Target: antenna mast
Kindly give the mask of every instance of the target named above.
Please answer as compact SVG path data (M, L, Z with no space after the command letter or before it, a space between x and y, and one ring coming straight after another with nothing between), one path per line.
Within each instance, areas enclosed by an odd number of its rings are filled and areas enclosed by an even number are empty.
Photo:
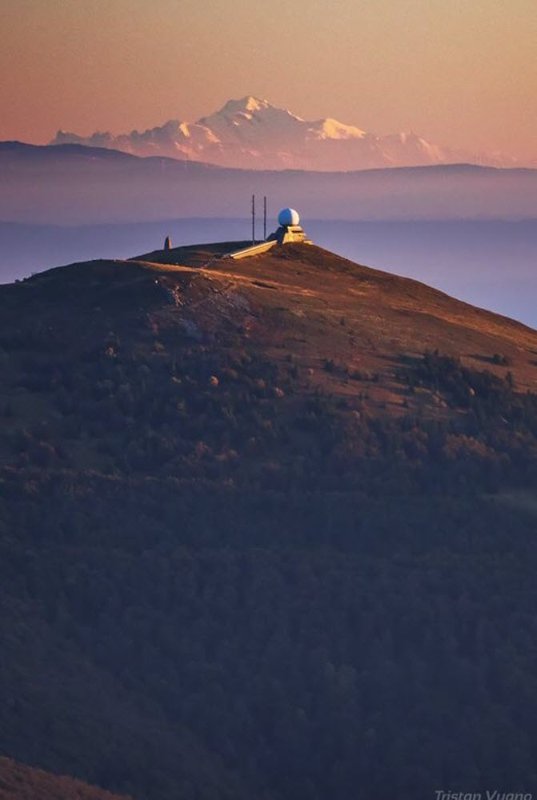
M252 245L255 245L255 194L252 194L252 204L251 208L252 218Z
M267 198L268 197L264 196L263 201L263 205L264 217L263 215L264 223L264 228L263 226L264 234L264 240L266 240L267 236Z

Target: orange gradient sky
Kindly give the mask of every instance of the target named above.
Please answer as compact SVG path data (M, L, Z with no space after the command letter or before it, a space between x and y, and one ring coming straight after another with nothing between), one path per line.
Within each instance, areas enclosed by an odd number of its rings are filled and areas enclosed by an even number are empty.
M379 134L412 129L433 142L473 151L503 151L527 161L537 159L537 0L315 0L122 0L0 0L0 138L47 143L59 128L86 134L99 129L115 133L151 127L172 118L193 120L218 108L228 99L254 93L309 119L330 116Z

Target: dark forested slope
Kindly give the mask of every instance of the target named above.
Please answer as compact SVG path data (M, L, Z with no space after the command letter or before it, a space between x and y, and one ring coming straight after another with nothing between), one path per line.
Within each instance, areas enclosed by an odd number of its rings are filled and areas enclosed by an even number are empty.
M2 631L0 750L9 756L149 800L236 798L273 800L421 798L440 788L531 790L537 788L536 520L537 333L511 321L466 305L425 286L352 264L315 247L291 246L237 263L219 257L222 248L193 248L152 254L132 262L97 262L58 269L0 290L0 548Z

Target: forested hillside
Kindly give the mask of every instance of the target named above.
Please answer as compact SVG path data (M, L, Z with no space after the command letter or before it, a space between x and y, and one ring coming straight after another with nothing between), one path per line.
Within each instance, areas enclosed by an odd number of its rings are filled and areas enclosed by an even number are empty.
M315 247L297 246L237 264L218 257L217 248L154 254L133 262L98 262L56 270L0 290L0 492L0 600L2 612L0 751L14 758L146 800L349 800L430 798L438 788L537 790L536 470L537 464L537 332L466 305L421 285L351 264Z

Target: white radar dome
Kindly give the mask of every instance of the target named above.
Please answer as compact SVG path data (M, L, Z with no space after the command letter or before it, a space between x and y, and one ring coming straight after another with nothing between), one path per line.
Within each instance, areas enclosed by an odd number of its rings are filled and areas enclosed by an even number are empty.
M298 213L295 209L291 208L283 208L279 213L278 218L278 222L280 226L298 226L300 222L300 217Z

